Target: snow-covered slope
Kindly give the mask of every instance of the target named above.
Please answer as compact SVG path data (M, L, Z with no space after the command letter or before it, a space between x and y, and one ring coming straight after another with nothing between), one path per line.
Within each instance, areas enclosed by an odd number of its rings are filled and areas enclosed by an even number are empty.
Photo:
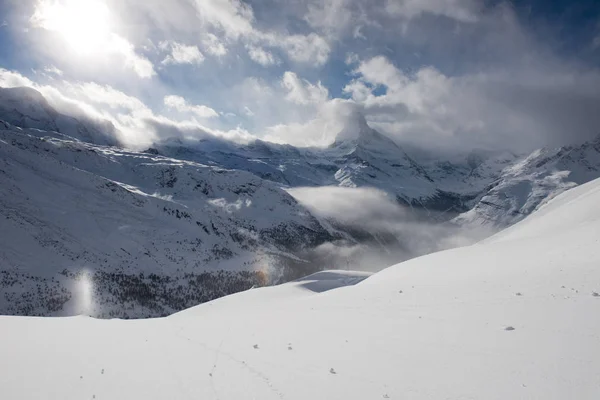
M116 135L115 127L108 121L93 121L86 117L73 118L57 112L39 92L27 87L5 88L0 87L0 119L13 125L23 128L34 128L63 134L82 141L107 145L117 145Z
M205 272L234 271L233 284L239 290L271 279L277 281L281 275L297 278L303 267L293 253L335 239L329 231L290 195L275 184L243 171L235 171L143 153L134 152L67 139L47 131L19 128L0 121L0 243L0 312L22 314L78 313L77 306L68 300L73 296L70 286L81 279L82 271L89 271L90 279L104 282L98 293L115 306L116 315L138 316L161 315L235 291L225 282L210 283L212 288L193 282ZM112 315L99 310L88 310L94 315ZM240 277L239 270L252 272ZM218 278L204 276L205 281Z
M569 146L556 149L545 149L537 150L527 157L505 168L500 175L480 196L478 201L472 209L455 218L454 222L459 224L494 225L501 228L511 225L521 220L538 208L541 204L570 188L600 177L600 136L593 141L585 143L579 146Z
M276 182L288 187L315 186L372 187L385 191L402 203L418 209L460 212L465 210L464 204L466 200L474 198L478 192L497 177L490 174L482 176L472 173L473 167L450 166L457 171L453 175L446 164L444 173L440 173L437 165L432 169L439 179L435 180L430 177L428 172L408 155L391 139L369 127L363 115L357 114L350 117L329 148L297 148L287 145L279 145L258 140L248 145L241 145L208 138L196 142L179 139L169 139L155 145L153 150L171 157L196 161L200 160L228 168L241 169L251 172L262 178ZM460 182L478 180L472 184Z
M104 307L87 311L97 316L157 316L256 285L293 278L320 269L361 262L356 249L387 264L440 248L439 241L463 226L486 224L491 230L513 224L562 191L600 176L600 141L554 151L542 150L520 161L512 154L477 152L449 161L418 163L391 139L369 127L362 114L352 114L329 148L299 148L257 140L245 146L207 136L198 142L172 137L143 153L100 145L114 143L114 126L63 115L55 111L41 94L29 88L0 89L0 219L0 312L33 315L73 314L80 311L76 290L81 281L91 280ZM384 224L366 224L320 215L318 219L281 188L328 186L378 188L402 205L410 206L415 212L398 212ZM465 211L451 228L430 223L447 220Z
M129 399L378 399L597 399L600 394L600 320L597 316L600 305L600 179L561 194L529 218L481 244L429 255L391 267L361 282L362 276L322 274L281 286L252 290L214 301L162 319L134 321L96 320L85 317L47 319L14 317L0 317L0 355L0 397L24 399L62 398ZM324 290L346 284L355 286Z

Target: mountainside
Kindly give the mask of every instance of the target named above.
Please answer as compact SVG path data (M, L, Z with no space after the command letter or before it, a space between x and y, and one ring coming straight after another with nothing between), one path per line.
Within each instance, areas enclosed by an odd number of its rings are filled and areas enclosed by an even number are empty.
M493 225L499 228L507 227L521 220L534 211L541 205L561 193L573 187L590 181L600 176L600 135L597 139L579 146L568 146L555 149L542 149L534 152L527 157L505 168L500 175L482 194L473 208L467 212L455 218L454 222L461 225Z
M600 300L600 247L597 240L600 229L600 179L559 194L530 217L482 243L421 257L389 268L370 277L349 272L321 273L281 286L251 290L195 307L167 318L137 321L97 320L85 317L43 319L0 316L0 351L8 362L0 363L0 397L26 399L45 397L68 399L92 398L195 399L440 399L597 399L600 392L599 342L600 319L596 318Z
M458 163L439 163L425 167L415 161L396 143L384 135L369 127L363 115L354 115L339 133L335 142L327 148L297 148L287 145L280 145L257 140L249 145L241 145L216 139L205 139L198 141L170 139L155 144L152 150L170 157L195 161L199 160L228 168L245 170L288 187L316 186L371 187L383 190L396 198L399 203L424 212L448 213L443 219L448 219L468 209L471 201L476 198L478 193L493 181L502 168L517 157L510 155L478 159L470 158Z
M88 118L75 118L61 114L55 110L41 94L35 90L27 87L5 88L0 87L0 119L13 125L23 128L32 128L60 133L82 141L105 145L117 145L119 141L115 140L115 128L111 123L104 121L93 121Z
M67 301L71 295L68 286L80 278L81 271L88 270L95 278L107 280L106 301L117 304L132 302L139 309L117 315L163 315L207 299L202 287L187 289L201 293L174 295L174 300L164 299L144 305L145 298L156 295L146 277L151 274L154 280L166 280L165 285L175 287L187 281L204 272L234 271L237 279L240 271L253 272L246 284L250 286L306 273L294 253L334 239L336 234L326 228L284 190L247 172L230 170L148 154L133 152L66 139L46 131L19 128L0 121L0 217L3 221L0 237L1 281L0 313L45 314L51 312L76 312ZM110 293L114 290L131 291L122 280L133 280L132 286L143 293ZM48 296L60 303L51 307L45 305ZM42 285L43 296L34 289Z
M524 159L509 153L477 151L451 160L418 163L391 139L369 127L362 114L353 114L328 148L299 148L257 140L245 145L210 137L199 140L167 138L145 152L130 151L114 146L114 126L57 113L38 91L26 88L0 89L0 220L0 313L35 315L72 315L83 312L100 317L139 317L160 316L250 287L286 281L321 269L357 267L372 270L432 251L460 245L519 221L562 191L600 177L600 140L555 150L538 150ZM347 215L319 213L319 201L331 201L333 196L359 206L340 208ZM90 309L78 302L82 282L92 282L100 308ZM298 198L299 189L320 189L307 195L316 199L310 205ZM364 199L373 187L385 194ZM361 214L362 202L372 208Z

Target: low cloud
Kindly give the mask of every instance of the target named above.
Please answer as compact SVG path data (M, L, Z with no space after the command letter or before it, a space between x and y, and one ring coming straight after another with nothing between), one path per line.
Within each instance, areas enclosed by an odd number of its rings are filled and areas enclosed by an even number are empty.
M39 91L58 112L101 126L107 135L111 135L123 146L136 149L144 149L157 141L171 137L190 139L205 138L209 137L245 143L256 138L247 131L241 128L226 130L210 128L193 119L174 120L153 111L137 97L129 95L110 86L91 82L81 83L73 83L65 81L53 81L52 85L37 83L18 73L0 68L0 87L28 87ZM182 112L187 112L205 119L219 115L215 111L207 107L189 104L185 99L176 96L166 97L166 103Z
M318 216L325 218L332 218L344 224L377 228L389 221L407 220L409 216L406 211L384 192L373 188L354 188L331 186L333 187L298 188L288 189L289 193Z
M180 112L188 113L192 113L198 117L203 118L209 118L218 117L219 115L215 110L209 107L202 105L193 105L188 103L183 97L174 95L171 95L164 97L164 104L169 108L174 109Z
M319 218L344 232L348 232L354 237L332 243L327 243L306 254L307 258L317 259L332 267L375 271L411 258L437 251L472 244L492 234L489 229L473 230L465 230L454 225L428 222L413 210L400 205L385 192L372 188L321 187L317 188L294 188L287 191Z

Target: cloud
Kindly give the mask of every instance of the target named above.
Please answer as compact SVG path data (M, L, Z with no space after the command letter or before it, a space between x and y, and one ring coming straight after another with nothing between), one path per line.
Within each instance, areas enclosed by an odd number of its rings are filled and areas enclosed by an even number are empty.
M10 88L15 87L34 87L34 82L17 72L4 69L4 68L0 67L0 87L6 87Z
M330 51L328 43L320 36L313 32L306 35L302 34L289 35L271 31L264 31L255 27L255 16L251 6L239 0L195 0L194 4L200 19L213 26L222 29L227 37L232 40L244 39L249 47L249 54L252 60L262 65L271 65L277 62L273 55L257 45L263 43L275 47L281 48L293 61L321 66L327 61Z
M396 16L401 16L408 19L412 19L427 13L446 17L463 22L477 22L481 7L477 1L473 0L386 0L385 5L385 11L391 15Z
M287 53L290 58L294 61L302 63L309 63L315 66L322 66L327 62L331 49L328 43L320 36L314 33L307 35L293 35L282 38L278 41L276 41Z
M18 73L0 68L0 87L12 87L27 86L39 91L58 112L77 118L86 119L105 126L114 126L114 130L106 133L114 134L118 142L127 148L144 149L157 141L171 137L185 138L190 140L209 137L246 143L256 138L243 128L227 129L213 129L201 124L196 119L182 120L174 120L156 113L137 97L129 95L108 85L100 85L94 82L76 83L64 81L53 81L51 85L37 83ZM178 111L191 113L198 117L211 119L219 114L207 107L191 105L182 98L177 96L166 97L165 102Z
M68 95L69 94L88 103L95 104L105 105L114 110L124 110L135 114L140 117L151 115L152 111L140 100L136 97L130 96L122 92L107 85L102 85L92 82L71 84L67 82L63 82L63 92Z
M599 34L593 38L592 43L592 48L595 49L596 49L600 48L600 34Z
M323 30L328 36L340 34L348 25L350 25L356 18L352 9L353 2L348 0L340 0L320 1L310 1L307 6L307 11L303 19L313 28Z
M352 188L332 186L333 187L307 188L296 188L287 190L291 195L317 215L324 218L331 218L344 224L353 225L359 224L369 228L377 228L383 223L389 221L406 220L409 216L406 210L402 208L386 193L377 189L369 188Z
M244 106L244 114L249 117L253 117L255 115L253 111L248 107L246 106Z
M347 126L355 121L355 117L358 113L362 113L362 107L351 100L345 100L337 98L318 104L313 104L312 110L316 110L314 115L299 122L293 122L272 125L266 128L265 139L278 143L287 143L298 146L316 146L320 147L330 145L335 139L339 132Z
M54 75L62 77L64 73L63 72L63 71L59 69L54 66L48 66L44 67L44 72Z
M313 104L319 104L325 102L329 96L328 90L322 86L321 82L317 82L317 84L312 84L308 81L299 79L295 73L290 71L286 71L283 76L282 81L282 85L287 92L286 99L290 102L302 105Z
M298 202L308 208L315 216L326 221L334 227L346 232L351 232L360 239L349 239L326 244L306 254L306 258L319 260L336 267L375 271L410 258L453 247L469 245L492 234L492 230L465 230L458 227L427 223L411 209L401 206L385 192L371 188L318 187L314 188L295 188L287 190Z
M273 65L278 63L277 58L271 53L263 49L263 48L251 45L248 45L247 48L249 57L255 62L265 67Z
M207 33L202 40L203 47L207 53L211 54L218 57L223 56L227 53L227 49L217 36L211 33Z
M116 53L121 56L122 56L126 66L130 68L141 78L150 78L156 74L153 64L147 58L137 54L133 45L125 39L117 35L112 35L108 51Z
M254 17L252 7L240 0L193 0L193 3L196 8L198 18L204 22L223 30L228 37L235 39L252 34L254 31L253 25Z
M31 33L21 33L24 58L30 53L35 65L52 65L64 72L62 76L52 74L58 88L64 90L59 81L95 83L138 96L144 102L160 108L165 95L185 93L186 105L209 104L224 117L205 120L222 133L239 128L264 139L301 145L326 145L332 142L344 118L331 110L350 103L366 116L368 123L406 147L421 147L434 156L479 148L510 147L521 152L544 145L559 145L588 138L596 134L598 94L590 89L598 85L599 70L590 46L594 39L586 29L584 43L574 43L564 32L572 27L538 26L540 9L531 9L531 15L520 14L526 7L516 7L507 2L484 2L475 0L299 0L292 2L280 0L251 1L239 0L172 0L167 8L160 0L88 0L107 4L108 14L101 12L89 22L95 33L86 38L66 39L60 19L34 19ZM27 19L39 3L64 3L75 0L44 0L35 3L13 2ZM163 109L183 121L200 117L195 112ZM155 67L162 64L202 65L202 74L191 68L161 68L158 76ZM83 46L83 51L72 50L88 40L99 46ZM79 20L66 32L84 24ZM130 72L146 79L130 79ZM577 46L588 52L582 58ZM29 41L38 45L27 49ZM251 119L245 108L252 108Z
M182 97L174 95L169 95L164 98L164 104L168 107L176 110L180 112L188 112L192 113L201 118L212 118L220 116L216 111L209 107L202 105L191 105Z
M205 57L200 51L197 46L183 44L175 42L164 41L159 44L160 49L171 51L161 63L167 65L174 64L193 64L200 65L204 61Z
M536 65L529 68L519 68L519 72L489 72L450 77L431 67L423 67L411 73L407 73L396 67L385 57L378 56L361 62L354 72L358 76L343 89L357 103L364 107L365 112L372 125L386 132L401 142L406 142L424 148L447 151L458 151L461 146L495 148L501 147L521 151L546 143L561 144L567 137L573 140L586 140L597 134L600 118L594 110L600 103L600 95L589 88L600 84L600 74L596 72L574 74L549 65Z

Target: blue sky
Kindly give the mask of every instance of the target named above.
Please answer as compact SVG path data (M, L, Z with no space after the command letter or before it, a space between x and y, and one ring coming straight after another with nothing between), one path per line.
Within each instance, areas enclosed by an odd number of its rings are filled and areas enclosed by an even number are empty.
M600 68L600 5L597 1L385 0L246 0L6 0L0 3L0 86L31 86L41 91L57 109L63 112L109 120L117 126L124 144L141 147L168 135L199 136L211 134L242 142L258 138L297 145L325 145L332 141L350 113L363 112L370 124L402 144L438 152L457 152L478 148L522 150L583 140L600 133Z

